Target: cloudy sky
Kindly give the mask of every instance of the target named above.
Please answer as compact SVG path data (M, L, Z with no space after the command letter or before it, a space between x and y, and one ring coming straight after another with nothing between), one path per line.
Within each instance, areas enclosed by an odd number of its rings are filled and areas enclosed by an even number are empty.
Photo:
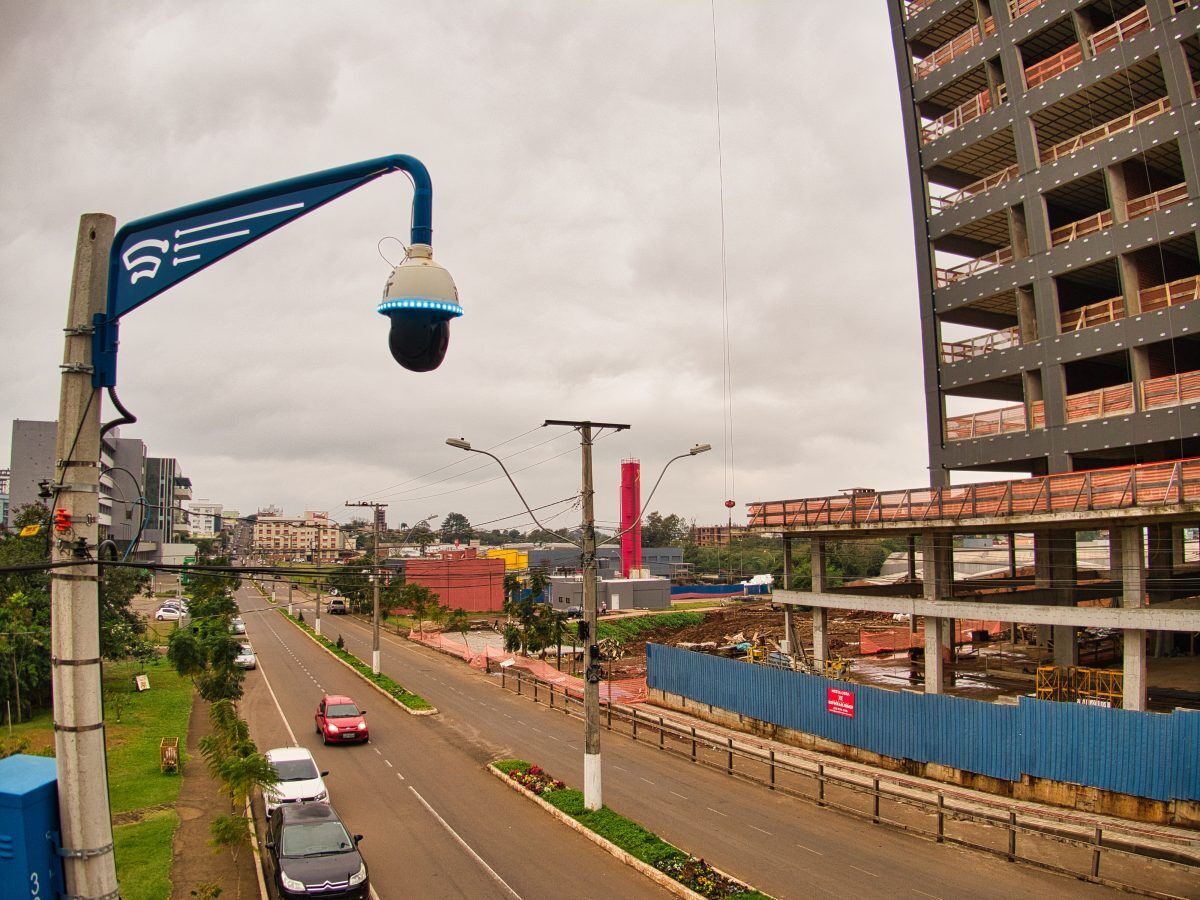
M53 418L73 247L80 213L109 212L121 222L234 190L389 153L411 153L426 162L434 182L435 257L454 274L467 314L455 323L446 364L428 375L400 370L386 350L387 321L373 311L389 269L376 250L383 236L406 238L412 189L404 177L386 177L298 221L157 298L122 321L119 395L140 421L122 434L144 438L152 454L178 457L200 496L249 512L267 504L347 514L342 501L364 497L391 502L390 523L459 511L478 524L518 512L521 505L494 465L443 444L453 434L507 456L531 504L551 503L579 490L579 449L573 432L539 427L545 418L626 422L633 428L596 444L597 516L617 518L620 459L641 458L647 488L666 459L704 441L714 452L673 465L651 507L706 523L725 520L724 500L779 499L827 494L855 484L889 489L927 483L915 275L897 87L884 2L717 2L733 442L725 439L720 191L711 7L708 0L608 2L223 2L1 3L0 9L0 420ZM578 512L561 505L551 525L578 522Z

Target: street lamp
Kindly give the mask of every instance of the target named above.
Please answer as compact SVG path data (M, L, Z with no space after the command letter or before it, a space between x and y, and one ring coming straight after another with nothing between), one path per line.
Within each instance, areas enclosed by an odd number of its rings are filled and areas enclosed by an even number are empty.
M91 555L97 544L100 453L103 430L134 421L115 394L119 319L179 282L304 215L384 175L404 171L414 183L410 246L388 279L376 311L390 318L389 349L402 367L425 372L440 365L448 345L449 321L463 313L452 277L432 260L432 185L426 166L412 156L391 155L305 175L204 201L127 223L116 234L113 216L86 213L80 220L66 332L56 444L57 475L52 502L57 523L51 563L71 566L51 571L51 660L54 724L66 893L79 898L117 897L101 699L98 584L99 571ZM121 417L101 429L99 391L105 388Z
M464 438L446 438L446 444L459 449L488 456L499 465L531 517L538 527L579 548L581 552L584 617L580 629L580 635L586 647L586 663L584 693L585 740L584 745L584 807L590 810L600 809L602 804L599 711L599 684L603 676L599 654L597 624L596 542L593 497L592 447L593 443L592 429L628 430L629 425L583 421L546 420L543 425L566 425L576 428L581 434L582 472L583 541L577 541L548 529L538 520L501 459L491 452L475 448ZM697 444L688 451L667 461L635 522L640 521L667 469L674 461L711 450L710 444Z

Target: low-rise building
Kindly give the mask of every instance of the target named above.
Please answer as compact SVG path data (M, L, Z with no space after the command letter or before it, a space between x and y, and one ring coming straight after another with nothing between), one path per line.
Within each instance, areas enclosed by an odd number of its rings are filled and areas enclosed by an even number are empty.
M276 560L294 560L299 559L315 562L332 562L338 559L345 547L344 537L338 524L329 518L326 511L306 511L301 518L289 518L277 513L271 514L260 512L253 525L252 551L266 558Z

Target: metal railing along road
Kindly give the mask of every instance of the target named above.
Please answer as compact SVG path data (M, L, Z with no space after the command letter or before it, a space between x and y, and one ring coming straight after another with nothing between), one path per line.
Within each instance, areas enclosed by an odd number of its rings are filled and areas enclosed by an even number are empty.
M601 724L609 730L705 766L788 795L944 843L950 843L1095 882L1154 894L1145 884L1128 884L1103 861L1107 858L1155 859L1172 871L1184 871L1200 877L1200 853L1192 836L1139 823L1107 820L1099 826L1094 819L1068 812L993 799L895 773L889 773L795 748L780 750L675 720L664 714L640 712L636 707L610 703L601 711ZM500 687L582 720L582 700L514 668L499 670Z

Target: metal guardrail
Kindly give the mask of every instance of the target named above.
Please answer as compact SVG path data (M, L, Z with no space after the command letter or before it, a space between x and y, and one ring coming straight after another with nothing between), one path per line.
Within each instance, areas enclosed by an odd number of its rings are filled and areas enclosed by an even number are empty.
M934 839L938 843L950 843L1090 881L1155 896L1171 896L1100 874L1104 855L1153 860L1200 876L1200 858L1194 840L1160 832L1149 836L1146 828L1113 824L1099 826L1078 816L1049 809L1034 813L997 803L993 810L980 810L988 804L985 798L972 798L970 807L956 794L898 776L816 759L814 754L780 753L691 726L685 727L661 715L650 715L620 704L606 704L600 721L611 732L622 733L663 750L689 757L691 761L766 786L770 789L881 824ZM583 719L582 699L513 668L500 669L501 688ZM1089 851L1085 867L1063 866L1031 854L1019 839L1022 835L1041 838ZM957 822L1002 830L1007 837L1002 849L978 841L952 825ZM885 816L882 801L915 808L930 815L928 828ZM831 788L869 799L865 808L831 795ZM1146 846L1147 836L1163 843L1178 842L1178 849ZM806 780L809 790L784 783L784 776Z

